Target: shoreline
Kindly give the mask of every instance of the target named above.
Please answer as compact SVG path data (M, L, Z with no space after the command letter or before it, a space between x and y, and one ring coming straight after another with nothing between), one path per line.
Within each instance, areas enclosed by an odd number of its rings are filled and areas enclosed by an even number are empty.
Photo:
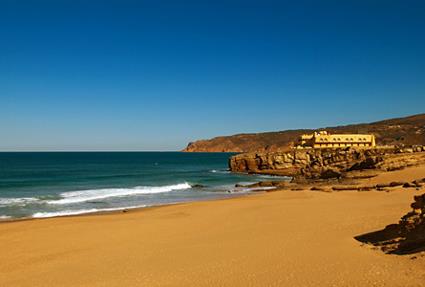
M244 186L253 189L249 192L233 192L231 197L222 197L202 199L195 199L181 202L169 203L146 206L115 208L111 207L115 210L103 210L78 214L61 215L45 217L37 217L11 218L0 219L0 224L19 222L23 221L44 220L54 218L61 218L91 216L95 216L113 214L118 214L138 211L142 211L155 208L159 208L184 204L198 202L203 202L227 200L241 197L278 191L289 191L285 188L280 186L274 186L269 189L260 186L256 188L250 186L257 185L255 184ZM367 177L359 180L359 183L368 184L378 184L395 179L391 178L393 174L397 174L403 171L403 179L410 181L418 178L418 174L414 172L409 174L406 170L417 170L425 176L425 165L417 165L394 171L381 171L376 175L372 177ZM292 191L304 191L327 192L332 192L319 189L311 189L311 187L317 185L317 184L328 187L338 185L338 182L330 181L326 181L322 182L318 181L313 181L306 184L299 184L297 183L293 186L298 186L298 189L292 189ZM251 173L254 175L264 175L279 178L288 178L290 177L264 173ZM333 190L333 192L346 192L351 191L347 189L348 190ZM286 180L282 180L282 183L286 183L291 182ZM247 174L240 172L233 172L239 174ZM261 181L257 183L268 182L269 181Z
M112 214L116 214L127 213L132 212L143 211L156 208L163 208L169 206L173 206L190 203L216 201L229 200L241 197L248 196L265 193L278 190L278 188L268 190L258 190L253 192L237 193L235 191L233 196L201 199L197 199L172 203L167 203L154 205L133 207L126 207L122 208L118 207L113 210L103 210L78 214L61 215L45 217L32 217L14 218L12 217L8 218L0 219L0 225L2 224L18 222L25 221L29 221L46 220L54 218L82 217L87 216L91 217Z
M270 192L259 192L236 197L196 201L117 212L15 221L0 223L0 250L2 257L0 264L0 286L31 286L190 286L351 286L422 286L425 273L425 254L407 255L388 255L374 247L363 244L354 238L359 235L384 228L388 224L396 223L409 209L414 195L423 194L423 190L396 188L388 192L373 191L363 192L348 191L336 192L274 190ZM425 175L425 166L419 169L413 168L377 176L374 181L386 181L388 176L393 179Z

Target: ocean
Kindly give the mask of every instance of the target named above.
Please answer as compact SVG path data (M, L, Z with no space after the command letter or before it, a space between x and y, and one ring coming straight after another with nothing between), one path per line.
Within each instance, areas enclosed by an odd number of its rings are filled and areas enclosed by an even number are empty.
M232 153L192 153L170 152L1 152L0 157L0 220L7 220L25 218L39 218L71 215L137 208L201 200L232 197L253 192L248 188L235 188L236 183L251 183L263 180L269 176L235 174L228 171L227 162Z

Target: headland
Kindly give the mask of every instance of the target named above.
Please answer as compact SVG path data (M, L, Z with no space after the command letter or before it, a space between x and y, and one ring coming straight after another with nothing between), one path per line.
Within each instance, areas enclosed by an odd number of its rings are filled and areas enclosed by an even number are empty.
M251 184L246 187L269 187L273 189L241 197L195 202L101 214L7 222L0 224L0 286L316 286L422 286L425 274L425 198L423 194L425 183L425 148L422 144L402 145L382 144L384 139L378 135L376 145L375 136L359 135L329 137L324 132L311 136L304 136L302 146L293 145L283 150L267 150L239 154L229 158L229 169L234 172L290 176L292 181L271 180Z

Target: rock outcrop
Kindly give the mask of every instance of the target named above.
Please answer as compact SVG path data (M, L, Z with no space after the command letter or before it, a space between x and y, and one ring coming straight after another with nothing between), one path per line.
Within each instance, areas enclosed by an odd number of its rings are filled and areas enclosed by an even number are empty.
M382 191L389 192L401 187L406 189L411 188L418 190L424 187L424 183L421 181L415 180L411 182L399 181L393 181L385 183L372 184L368 184L357 180L353 180L353 178L344 178L343 180L331 181L316 181L318 180L297 182L284 180L261 181L256 183L244 185L242 184L236 184L235 187L240 188L248 188L252 190L259 188L273 188L281 190L306 190L330 192L337 191L335 192L344 191L356 191L360 192L371 191Z
M360 170L375 169L390 171L425 162L425 146L414 146L416 147L402 149L396 148L382 148L360 149L346 148L348 149L294 149L288 152L256 153L246 153L233 156L229 159L229 169L234 172L267 174L295 177L301 177L311 179L320 179L337 178L342 177L351 172Z
M311 133L315 130L307 129L302 130L292 130L251 134L242 134L218 137L212 139L195 141L190 143L183 151L188 152L272 152L288 150L302 133ZM373 133L376 137L378 145L425 145L425 114L421 114L408 117L386 120L378 122L334 127L326 127L325 129L332 133Z
M411 204L412 210L401 218L398 224L394 224L388 225L385 229L355 237L359 241L377 246L387 253L400 254L408 254L421 251L425 251L425 194L414 197L414 202ZM425 184L425 178L414 181L418 184Z

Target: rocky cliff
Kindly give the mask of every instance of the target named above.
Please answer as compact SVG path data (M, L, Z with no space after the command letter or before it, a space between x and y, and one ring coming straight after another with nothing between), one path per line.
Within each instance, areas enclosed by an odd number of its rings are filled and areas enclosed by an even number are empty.
M270 174L313 179L339 178L352 171L368 169L395 170L414 164L425 163L425 146L415 146L411 148L382 148L360 149L347 148L345 149L296 149L286 152L245 153L232 156L229 160L229 167L231 171L236 172Z
M224 136L206 140L192 142L182 151L189 152L262 152L287 151L300 135L306 133L312 133L314 130L306 129L304 130L292 130L273 132L250 134L241 134L230 136ZM325 129L333 133L372 133L376 135L378 145L425 145L425 113L408 117L386 120L378 122L334 127L326 127Z

